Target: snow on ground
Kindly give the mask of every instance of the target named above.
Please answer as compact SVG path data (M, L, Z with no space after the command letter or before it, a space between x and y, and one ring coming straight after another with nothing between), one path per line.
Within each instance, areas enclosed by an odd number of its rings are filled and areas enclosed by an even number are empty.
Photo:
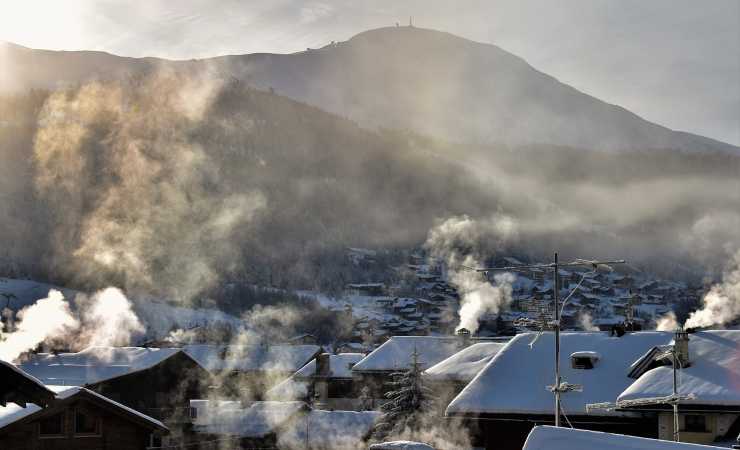
M558 428L550 426L536 426L530 433L525 443L523 450L592 450L596 449L603 450L717 450L718 447L681 443L599 432L574 429L562 427Z

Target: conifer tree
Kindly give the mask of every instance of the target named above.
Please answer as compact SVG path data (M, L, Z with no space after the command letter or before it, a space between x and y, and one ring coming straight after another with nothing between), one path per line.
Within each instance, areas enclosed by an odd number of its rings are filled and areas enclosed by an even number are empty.
M419 427L421 415L430 408L431 390L423 384L421 364L418 358L418 353L415 347L408 371L391 374L394 380L388 384L394 388L384 396L389 400L380 407L384 414L376 424L373 431L373 439L382 440L389 436L399 435L405 431L415 431Z

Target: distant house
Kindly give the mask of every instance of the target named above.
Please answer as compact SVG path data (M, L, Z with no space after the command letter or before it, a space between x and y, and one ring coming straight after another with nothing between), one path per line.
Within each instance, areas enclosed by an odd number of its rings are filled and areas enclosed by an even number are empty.
M445 398L447 404L491 361L506 344L505 342L477 342L461 350L427 369L423 373L424 380L435 392L438 398Z
M218 345L194 344L185 346L183 350L203 367L207 369L215 378L220 383L219 390L221 394L230 397L250 399L262 399L265 393L276 384L290 376L322 352L319 345L268 345L264 344L244 345Z
M689 444L629 436L561 427L557 428L550 426L537 426L532 430L527 439L523 450L653 450L716 450L718 447L700 446Z
M347 294L351 295L362 296L381 296L385 294L386 287L384 283L351 283L346 286L346 290Z
M21 364L21 368L47 385L82 386L157 419L168 418L174 419L178 415L187 416L187 399L200 397L200 392L206 389L210 382L210 374L192 358L180 349L172 348L112 347L91 347L76 353L42 354L33 355Z
M167 434L168 428L161 422L85 388L75 387L55 387L56 391L55 399L48 405L43 407L32 403L25 404L25 408L12 403L0 408L0 448L18 450L96 449L125 450L141 450L154 445L161 445L163 435Z
M454 354L468 343L457 337L419 336L393 336L387 341L353 366L352 372L357 385L365 386L369 388L371 396L375 399L384 399L384 394L388 388L387 383L392 381L391 374L409 369L414 351L418 354L418 359L424 369L432 366Z
M528 433L535 424L552 423L554 419L554 397L547 387L553 385L554 371L553 353L554 345L553 332L541 334L535 342L536 332L516 335L447 407L446 416L464 418L474 426L476 445L491 449L520 449ZM610 337L608 333L592 332L561 333L561 375L564 382L582 386L582 390L562 394L562 411L576 427L649 436L656 436L657 418L647 418L626 412L610 411L586 411L587 404L611 401L634 381L628 377L631 364L652 347L670 342L672 334L659 332L628 333L621 337Z
M328 409L355 410L361 407L359 400L361 387L355 384L352 373L352 369L356 363L363 359L365 355L361 353L344 353L336 354L322 353L303 367L290 377L268 391L267 398L271 400L299 400L309 402L313 401L319 409Z
M679 430L682 442L707 443L734 440L740 433L740 330L708 330L689 334L687 361L689 366L678 369L679 393L692 397L680 400ZM618 396L617 405L622 404L625 411L658 411L658 420L656 432L660 439L672 439L673 429L672 405L661 404L634 406L624 406L625 402L643 399L670 397L673 387L672 358L660 362L652 360L658 352L649 352L633 365L637 369L630 374L638 379Z

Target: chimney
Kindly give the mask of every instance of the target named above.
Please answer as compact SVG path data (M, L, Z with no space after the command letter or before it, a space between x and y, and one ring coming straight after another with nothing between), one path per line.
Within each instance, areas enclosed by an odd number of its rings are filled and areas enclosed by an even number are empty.
M687 367L690 365L689 352L689 339L688 332L680 328L675 332L674 341L674 350L681 367Z
M330 353L320 353L316 359L316 369L314 377L314 393L315 403L314 405L316 409L326 409L329 407L328 402L328 379L330 375Z
M330 366L330 353L322 353L317 356L316 361L316 369L315 376L325 378L329 376L331 367Z
M460 328L456 333L457 335L460 339L460 346L463 348L469 346L470 342L470 332L468 329L464 328Z

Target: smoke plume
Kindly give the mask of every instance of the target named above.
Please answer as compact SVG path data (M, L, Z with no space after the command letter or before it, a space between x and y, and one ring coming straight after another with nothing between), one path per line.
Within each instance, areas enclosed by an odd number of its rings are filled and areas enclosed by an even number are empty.
M119 289L110 287L96 293L90 299L76 299L81 311L81 319L82 327L80 339L87 346L123 346L131 344L132 336L140 335L145 332L145 328L133 310L133 305Z
M658 319L656 323L656 331L673 331L678 330L679 326L676 315L673 311L670 311Z
M72 315L69 305L65 300L61 292L56 290L51 290L47 298L41 299L32 305L26 307L18 312L18 321L14 330L4 335L0 334L0 359L7 361L12 361L25 352L34 348L45 341L59 339L69 335L79 327L79 321Z
M76 298L74 309L59 290L50 290L48 297L40 300L18 312L18 321L14 329L0 336L0 358L11 361L17 358L23 353L43 344L51 347L78 350L91 346L125 346L130 344L133 338L144 333L145 328L133 310L131 303L119 289L110 287L89 296L80 295Z
M708 293L703 297L703 308L690 314L685 324L686 328L699 327L707 327L715 325L724 325L740 317L740 251L736 252L728 270L724 274L721 283L712 286Z
M579 315L579 321L580 325L584 331L599 331L599 328L593 324L592 317L587 311Z
M220 81L206 73L199 76L179 76L158 72L148 77L131 81L135 89L125 82L91 83L75 91L60 91L52 94L41 111L34 146L37 191L45 201L54 222L54 267L71 278L94 286L114 280L129 293L156 294L179 300L187 300L215 283L220 273L235 266L239 254L231 241L265 204L265 198L257 191L240 191L219 183L221 169L214 162L215 155L194 139L221 87ZM71 264L65 259L72 254Z
M498 214L487 219L475 220L467 216L452 217L440 222L430 230L425 246L431 257L444 261L448 268L449 279L457 287L461 297L460 320L457 329L466 328L473 334L478 330L481 317L488 313L497 313L510 304L512 297L512 285L516 277L509 273L497 274L494 278L496 284L492 284L480 274L472 271L464 270L463 266L472 267L480 267L480 255L493 255L517 237L517 223L510 217Z

